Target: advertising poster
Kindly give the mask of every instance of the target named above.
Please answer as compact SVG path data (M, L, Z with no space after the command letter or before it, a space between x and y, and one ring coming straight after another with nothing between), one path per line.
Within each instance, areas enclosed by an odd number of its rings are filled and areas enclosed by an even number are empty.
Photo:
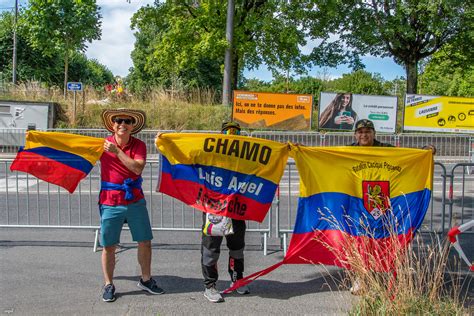
M396 133L397 97L387 96L381 96L365 95L346 93L333 93L321 92L319 102L319 130L352 131L357 120L366 119L373 121L376 132L392 133Z
M474 133L474 98L451 97L439 96L430 96L407 94L405 100L404 119L403 126L404 131L428 131L437 132L460 133Z
M260 129L283 130L293 131L310 130L313 99L312 95L300 94L285 94L267 93L243 91L234 91L233 98L233 120L237 122L243 127L254 129Z

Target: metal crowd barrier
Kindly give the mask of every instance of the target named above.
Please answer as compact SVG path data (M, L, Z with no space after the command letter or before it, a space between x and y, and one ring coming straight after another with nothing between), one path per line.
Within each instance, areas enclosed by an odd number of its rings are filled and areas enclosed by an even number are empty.
M13 159L1 159L0 164L0 172L6 176L0 179L0 195L4 195L4 203L0 204L0 227L21 228L52 228L91 229L96 231L96 238L100 222L97 205L100 182L100 169L97 165L85 180L81 181L75 193L71 194L59 187L42 181L27 174L8 171ZM474 167L474 163L460 163L453 166L449 173L444 164L436 162L434 182L430 206L420 231L444 234L455 224L461 224L474 218L474 175L466 173L466 167ZM158 161L149 161L145 172L143 186L153 229L157 231L200 231L202 223L202 213L164 194L155 192L159 165ZM248 222L248 231L261 234L263 252L267 254L268 239L273 235L280 239L282 248L286 250L288 235L292 233L299 194L299 177L294 161L289 160L271 208L263 223ZM93 250L95 250L97 246L97 239Z
M100 184L100 163L96 165L88 176L80 182L75 192L71 194L58 186L47 183L25 173L11 172L9 168L13 159L0 159L0 173L5 176L0 178L0 196L5 196L4 203L0 203L0 227L21 228L52 228L85 229L95 230L96 235L93 251L97 250L100 221L98 209L98 199ZM159 161L148 161L146 170L142 175L144 180L142 185L153 230L158 231L200 231L202 223L202 213L169 196L155 192L158 179ZM263 252L267 254L267 242L272 233L273 205L263 223L247 221L247 232L261 234Z
M0 202L0 227L61 228L88 229L98 230L99 220L97 203L100 184L100 169L97 165L85 180L80 183L75 193L71 194L59 187L46 183L26 174L8 171L13 158L0 160L0 193L6 202ZM435 166L436 179L429 210L423 224L422 231L444 233L455 223L463 223L473 218L474 168L474 137L467 135L408 134L391 135L382 134L377 136L380 141L392 143L397 146L417 148L429 143L434 144L438 149ZM163 231L199 231L201 227L201 213L168 196L155 192L159 163L154 142L157 130L145 130L138 135L147 145L150 156L144 176L143 188L145 193L153 229ZM267 253L268 238L273 235L280 240L283 249L286 249L287 239L293 228L299 189L299 177L294 163L290 158L271 209L263 223L248 222L248 231L261 234L263 252ZM329 146L346 145L353 141L352 133L284 132L251 132L251 136L282 142L300 143L309 146ZM0 152L13 153L24 143L25 129L10 129L6 132L0 129ZM56 129L53 131L74 133L102 138L110 134L102 129L79 130L65 129ZM449 164L455 164L449 172L445 166ZM204 132L202 131L181 131L185 132Z
M379 141L386 142L398 147L403 147L420 148L428 144L432 144L436 146L437 150L436 161L440 162L457 163L474 162L474 136L465 134L451 135L451 134L417 133L385 134L380 133L376 135ZM308 146L342 146L350 144L354 141L353 134L349 132L327 132L329 133L311 132L253 131L254 132L243 131L241 134L281 142L286 142L299 143ZM15 154L19 147L24 145L26 129L0 129L0 153L8 153ZM49 129L48 131L71 133L95 137L103 138L111 134L104 129ZM154 140L158 130L143 130L136 136L146 143L150 155L156 155L157 151L154 144ZM183 130L182 132L216 133L216 131L203 131ZM178 132L173 130L167 130L159 132Z
M459 163L453 166L449 174L444 163L435 162L434 171L433 187L430 204L427 213L420 229L420 233L434 233L444 235L454 224L459 225L474 219L474 175L468 175L467 169L474 167L474 163ZM288 245L288 237L293 231L294 221L296 217L299 192L298 173L294 161L289 160L287 164L285 176L288 179L282 179L277 196L278 203L275 214L276 231L275 236L280 237L281 247L285 253ZM473 228L469 232L474 233Z

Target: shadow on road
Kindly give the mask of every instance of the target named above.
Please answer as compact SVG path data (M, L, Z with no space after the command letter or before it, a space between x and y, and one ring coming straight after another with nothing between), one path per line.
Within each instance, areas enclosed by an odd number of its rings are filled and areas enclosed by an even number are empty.
M256 280L249 285L251 292L248 296L255 296L263 298L269 298L281 300L287 300L293 297L301 296L307 294L322 292L332 292L340 290L338 284L342 283L341 275L341 271L335 271L330 274L326 273L323 275L321 274L307 275L308 280L303 282L283 282L271 280ZM159 275L154 278L160 286L165 290L167 294L190 293L200 292L204 290L203 279L193 278L185 278L177 276L165 275ZM138 295L143 295L143 291L137 289L137 291L133 291L117 293L117 296ZM128 280L132 282L137 282L137 276L115 276L115 280ZM217 281L217 288L223 290L230 285L229 281ZM235 295L240 296L240 295L233 293L225 295Z

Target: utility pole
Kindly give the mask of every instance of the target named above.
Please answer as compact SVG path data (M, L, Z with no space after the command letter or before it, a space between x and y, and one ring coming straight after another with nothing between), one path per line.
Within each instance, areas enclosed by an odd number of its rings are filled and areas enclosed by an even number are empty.
M16 32L17 30L18 10L18 0L15 0L15 8L13 34L13 55L12 76L12 82L15 86L17 82L17 36Z
M232 52L233 44L234 14L235 7L234 0L228 0L227 8L226 29L226 35L227 47L225 53L224 73L223 82L223 86L222 105L231 105L231 89L232 67Z

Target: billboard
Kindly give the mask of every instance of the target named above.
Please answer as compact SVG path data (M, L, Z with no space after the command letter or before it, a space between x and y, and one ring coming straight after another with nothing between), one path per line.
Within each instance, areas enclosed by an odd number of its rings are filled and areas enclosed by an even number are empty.
M347 93L335 93L321 92L319 100L319 105L318 126L320 130L352 131L357 120L366 119L373 121L376 132L395 133L396 131L397 101L397 97L386 96L363 95Z
M462 133L474 133L474 98L449 97L441 96L427 96L423 95L407 94L405 100L404 117L403 126L404 131L426 131L439 132Z
M311 127L311 119L313 99L312 95L300 94L285 94L267 93L244 91L239 91L235 90L233 94L233 120L237 122L243 127L255 129L289 130L293 131L302 130L309 130Z

